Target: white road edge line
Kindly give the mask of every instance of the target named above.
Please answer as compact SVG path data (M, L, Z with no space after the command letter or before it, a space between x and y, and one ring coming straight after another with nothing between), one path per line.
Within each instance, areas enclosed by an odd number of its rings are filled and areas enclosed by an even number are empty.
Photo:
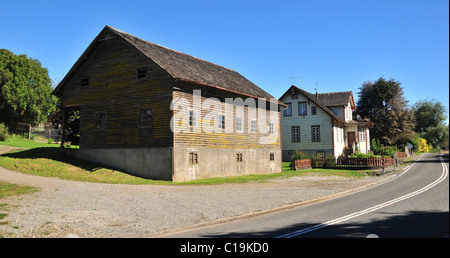
M448 175L448 169L443 159L441 154L439 158L443 169L441 176L436 180L428 185L418 190L402 196L369 208L332 220L322 223L303 229L293 232L276 237L277 238L290 238L304 234L323 228L363 215L391 205L398 202L405 200L422 193L432 188L438 184L445 180ZM412 167L410 167L398 176L401 176Z

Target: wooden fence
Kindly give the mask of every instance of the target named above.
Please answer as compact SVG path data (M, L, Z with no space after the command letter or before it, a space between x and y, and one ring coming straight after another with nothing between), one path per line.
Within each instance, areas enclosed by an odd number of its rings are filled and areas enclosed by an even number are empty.
M352 169L364 169L381 168L383 165L383 158L356 158L344 157L332 158L328 157L326 158L320 158L299 160L295 160L294 163L296 169L304 169L309 167L316 168L329 168ZM384 166L386 167L394 165L395 159L392 157L384 157ZM397 163L402 163L406 157L406 153L402 152L396 152Z
M52 128L48 126L38 127L34 127L30 125L32 124L22 123L15 123L17 124L13 124L9 125L9 133L28 137L28 139L32 139L35 138L32 136L40 136L42 140L43 139L47 139L52 138L55 142L59 142L61 137L60 136L60 130L55 128Z

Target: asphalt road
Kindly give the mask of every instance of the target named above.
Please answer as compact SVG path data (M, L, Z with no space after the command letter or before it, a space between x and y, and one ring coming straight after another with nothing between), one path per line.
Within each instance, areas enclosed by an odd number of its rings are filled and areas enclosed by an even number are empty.
M177 233L162 237L191 238L199 238L203 237L212 238L227 238L236 237L253 238L257 237L272 238L362 238L370 237L389 238L449 238L449 182L448 171L449 155L425 154L416 162L402 171L397 173L393 179L380 184L349 195L326 201L240 220Z

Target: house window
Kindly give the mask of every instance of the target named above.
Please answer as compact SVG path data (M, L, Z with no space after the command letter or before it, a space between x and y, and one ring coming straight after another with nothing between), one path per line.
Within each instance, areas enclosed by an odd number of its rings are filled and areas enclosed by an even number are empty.
M317 126L311 126L311 132L312 138L312 142L320 142L320 125L315 125Z
M365 128L363 127L361 128L359 128L359 137L360 141L366 141L366 139Z
M197 124L196 115L195 111L191 110L189 112L189 124L190 126L194 126L194 128Z
M307 106L306 102L299 102L298 105L298 114L299 116L302 115L304 116L307 115Z
M236 160L238 163L242 162L242 153L237 153L236 156Z
M300 142L300 127L298 126L293 126L295 127L291 127L292 141L293 142Z
M251 132L254 132L252 133L256 132L256 120L251 120Z
M98 129L106 129L107 123L107 113L105 112L96 112L95 115L95 128Z
M142 67L144 68L140 68L136 69L136 77L138 80L141 79L146 79L148 76L148 68L146 67Z
M139 125L144 126L152 126L153 122L153 109L149 108L143 108L141 109L140 110L140 118Z
M220 129L225 129L225 116L223 115L219 115L218 118L218 124Z
M196 152L193 152L189 153L189 161L191 165L197 165L198 163L198 154Z
M340 133L341 129L340 127L335 127L336 129L336 142L341 142L341 131Z
M242 130L242 118L238 117L236 119L236 131L237 131L241 132Z
M298 99L298 94L296 92L292 92L291 97L291 99Z
M275 160L274 157L274 153L270 153L270 161L274 161Z
M316 154L317 157L321 158L325 158L325 152L323 151L317 151Z
M292 104L290 103L285 103L287 107L284 111L284 116L292 116Z
M84 78L80 80L80 86L85 87L90 85L90 81L89 78Z
M344 142L344 129L341 127L336 127L336 142Z
M311 107L311 114L313 115L317 115L317 107Z

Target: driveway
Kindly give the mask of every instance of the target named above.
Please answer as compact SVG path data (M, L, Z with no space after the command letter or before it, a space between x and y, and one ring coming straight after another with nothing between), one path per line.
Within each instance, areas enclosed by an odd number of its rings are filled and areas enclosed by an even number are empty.
M361 179L353 179L341 177L304 176L259 183L211 185L207 186L172 186L107 184L71 181L55 178L42 177L11 171L0 167L0 181L35 186L42 190L36 193L9 197L0 201L8 204L9 209L8 214L0 223L0 234L4 237L147 237L181 229L257 215L276 209L308 203L308 201L326 197L380 182L392 176L369 177Z

